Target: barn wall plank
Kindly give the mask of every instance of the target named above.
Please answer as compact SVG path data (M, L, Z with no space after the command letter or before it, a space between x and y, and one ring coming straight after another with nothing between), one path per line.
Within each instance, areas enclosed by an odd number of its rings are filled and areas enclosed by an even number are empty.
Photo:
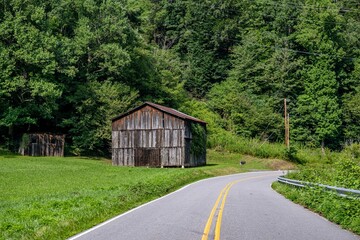
M117 131L112 131L112 149L118 148L119 146L118 147L117 136Z
M62 157L64 156L65 136L66 135L55 135L47 133L33 133L28 135L28 143L26 146L20 147L18 151L23 155L40 156L57 156Z
M130 166L135 166L135 161L134 160L135 156L134 153L134 149L129 149L130 153Z
M161 160L162 166L169 166L169 153L168 148L162 148L161 151Z
M169 148L169 163L172 167L173 166L177 165L176 158L176 148Z

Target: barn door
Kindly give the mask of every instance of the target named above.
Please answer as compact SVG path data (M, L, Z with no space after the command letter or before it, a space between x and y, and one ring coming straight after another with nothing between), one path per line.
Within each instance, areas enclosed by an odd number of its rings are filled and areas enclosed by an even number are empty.
M138 148L136 149L135 150L135 166L144 166L157 167L161 166L160 161L160 149L158 148Z

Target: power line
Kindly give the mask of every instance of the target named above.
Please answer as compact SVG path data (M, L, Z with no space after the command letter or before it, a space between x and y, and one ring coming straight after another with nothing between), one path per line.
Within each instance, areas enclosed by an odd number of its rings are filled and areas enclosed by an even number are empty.
M323 53L310 52L306 51L297 50L289 48L284 47L270 46L264 45L260 45L258 46L266 47L279 50L291 52L296 53L308 55L321 56L333 57L338 58L339 56ZM351 60L355 60L359 58L345 56L340 59L342 59Z
M260 44L256 44L259 46L269 48L286 51L296 53L307 55L320 56L325 56L330 57L339 58L339 56L326 53L318 52L313 52L298 50L293 49L285 47L272 46ZM358 57L344 56L345 57L341 57L341 59L350 60L354 60L358 59ZM238 39L230 38L226 38L226 40L238 43L242 43L242 41ZM245 29L237 31L242 32L248 33L254 29ZM203 34L209 36L213 36L215 35L208 33Z
M347 8L343 6L336 8L327 7L323 7L315 5L307 4L286 3L280 3L273 1L269 1L265 2L260 2L259 3L271 5L276 6L286 7L299 8L304 9L302 8L308 9L312 9L317 10L315 9L333 10L337 10L344 13L351 12L360 13L360 10L356 9ZM256 3L255 1L252 2Z
M308 55L321 56L333 57L337 58L340 56L334 55L333 55L325 53L313 52L298 50L293 49L285 47L272 46L260 44L257 44L257 45L262 47L269 48L286 51L296 53ZM358 59L357 57L353 57L345 56L341 58L343 59L350 60L354 60ZM241 40L237 39L228 39L235 42L241 43Z
M295 20L304 21L302 20L309 22L315 23L315 24L319 22L320 24L320 21L318 21L311 19L306 19L302 18L302 19L295 17L288 17L285 19L283 20ZM346 25L349 23L347 22L343 22L327 21L321 21L321 23L338 24L342 25ZM263 17L274 17L276 16L270 15L263 15Z
M296 50L288 48L280 47L279 47L273 46L275 47L271 47L273 48L282 50L296 53L304 54L308 55L321 56L333 57L337 57L339 56L333 55L332 55L324 53L317 53L305 51ZM358 58L349 57L345 56L343 57L342 58L342 59L353 60L357 59Z
M287 3L285 4L272 1L260 2L256 2L256 0L251 1L254 3L267 4L285 7L289 6L293 8L299 8L297 7L312 9L319 9L338 10L338 8L322 7L314 5L305 4ZM307 55L319 56L323 56L339 58L339 56L326 53L313 52L307 51L297 50L285 47L281 47L264 45L259 44L259 46L285 51L290 52ZM320 21L323 23L328 23L341 24L345 25L349 23L340 22L324 21ZM345 56L341 58L347 60L355 60L359 58L355 57ZM238 39L228 38L221 39L236 42L242 42ZM251 31L253 29L241 29L243 30L238 29L237 31L241 33L241 32L245 32L247 33ZM360 14L360 10L358 11L353 9L347 8L347 12L351 11L352 12L359 12ZM317 22L311 19L305 19L305 21L307 21L312 22L316 24ZM296 20L299 18L292 17L294 18L289 17L285 19L291 19ZM205 33L205 35L211 36L215 36L214 35L209 33ZM273 17L275 16L269 15L262 15L264 16ZM299 19L300 22L304 19ZM345 7L341 7L339 8L343 8Z
M302 4L289 2L285 3L278 2L270 0L268 1L260 1L252 0L251 2L254 4L263 4L275 6L286 7L284 8L290 7L296 9L311 9L318 10L316 9L332 10L336 10L340 12L347 13L349 12L360 13L360 9L355 9L348 7L344 6L332 7L326 6L322 6L311 4ZM211 9L225 9L223 8L217 7L211 6ZM234 9L229 9L232 10L236 10Z

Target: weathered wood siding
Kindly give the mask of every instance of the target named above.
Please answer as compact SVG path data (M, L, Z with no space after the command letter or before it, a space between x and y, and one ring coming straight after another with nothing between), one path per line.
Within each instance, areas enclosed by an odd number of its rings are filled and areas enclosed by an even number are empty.
M112 127L112 160L114 165L141 166L184 166L185 152L185 125L183 120L148 106L145 107L113 122Z
M65 135L56 135L44 133L36 133L32 134L25 134L20 145L21 145L19 149L19 153L23 155L36 156L54 156L63 157L64 155Z

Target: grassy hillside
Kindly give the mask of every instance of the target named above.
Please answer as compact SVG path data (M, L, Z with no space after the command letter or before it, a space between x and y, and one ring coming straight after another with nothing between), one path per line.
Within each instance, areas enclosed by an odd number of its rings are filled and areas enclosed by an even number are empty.
M164 169L152 168L112 167L110 161L106 159L74 158L27 157L10 155L0 155L0 239L64 239L129 209L168 193L188 183L201 179L214 176L242 172L254 169L273 169L290 168L294 166L282 160L272 160L262 159L223 152L208 151L208 165L203 167L183 169L175 168ZM247 164L240 166L239 164L240 160L245 160Z

